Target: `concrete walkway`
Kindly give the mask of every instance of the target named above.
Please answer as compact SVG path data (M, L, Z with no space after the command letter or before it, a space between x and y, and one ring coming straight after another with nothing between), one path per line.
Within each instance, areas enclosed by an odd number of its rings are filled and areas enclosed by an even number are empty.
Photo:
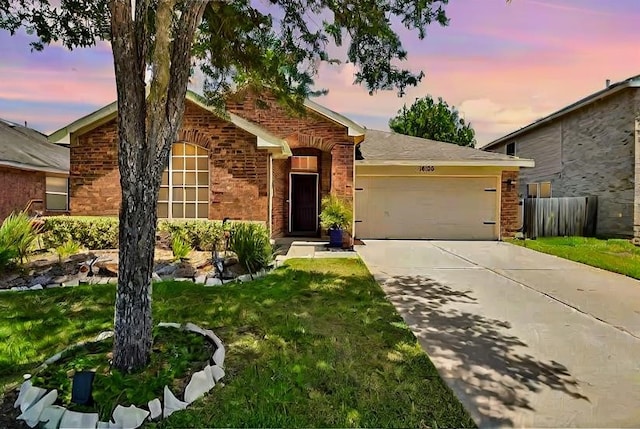
M640 282L615 274L505 243L486 242L367 241L357 250L431 358L443 377L481 427L640 427Z
M354 251L344 249L327 247L329 242L325 240L319 239L306 238L302 239L298 238L280 238L275 241L276 245L279 249L281 254L275 259L280 263L291 258L357 258L358 254Z

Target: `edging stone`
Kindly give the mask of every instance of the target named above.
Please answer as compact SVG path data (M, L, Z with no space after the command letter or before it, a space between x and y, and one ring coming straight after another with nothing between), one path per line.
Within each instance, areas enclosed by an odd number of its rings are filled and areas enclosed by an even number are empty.
M34 427L43 422L45 429L57 429L59 422L66 428L96 428L125 427L134 429L139 427L148 419L152 420L166 418L176 411L184 409L210 391L225 375L223 367L224 363L225 351L223 343L212 331L191 323L183 324L168 322L160 322L158 327L169 327L199 334L205 337L216 345L216 350L210 359L215 365L206 365L203 370L193 373L185 389L184 400L177 398L166 385L163 396L164 404L157 398L147 403L147 409L134 406L124 407L118 404L115 408L112 416L113 422L100 422L97 413L83 413L69 410L64 407L53 404L58 394L55 389L48 392L44 389L34 386L29 375L25 375L26 380L20 387L18 397L14 404L14 408L20 407L22 414L16 418L22 420L30 427ZM68 347L52 356L39 366L37 371L59 360L66 351L82 346L90 342L96 342L104 340L113 336L113 331L103 331L92 341L83 341Z

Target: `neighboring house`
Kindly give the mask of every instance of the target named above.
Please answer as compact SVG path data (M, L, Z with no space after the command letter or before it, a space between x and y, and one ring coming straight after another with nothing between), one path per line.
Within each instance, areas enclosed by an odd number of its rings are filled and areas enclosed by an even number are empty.
M444 239L460 239L493 240L511 237L521 226L521 215L517 190L520 167L533 167L533 161L505 155L490 153L467 147L388 132L367 130L364 141L360 144L361 159L356 161L356 235L361 238Z
M512 234L518 223L518 202L515 190L519 167L533 162L458 146L388 133L369 131L347 118L310 101L305 102L306 115L293 115L267 96L260 97L266 104L249 91L242 91L227 103L228 116L221 116L206 105L198 95L188 92L183 123L173 150L160 192L158 215L162 218L188 218L249 220L266 222L273 236L320 236L319 218L321 198L333 193L353 203L353 199L377 198L373 190L355 192L354 183L369 180L368 175L421 176L415 184L429 188L423 193L396 189L401 195L412 195L404 199L389 199L386 204L413 204L399 216L381 200L380 215L374 213L374 206L366 206L371 218L360 218L364 210L358 201L355 208L355 235L362 238L380 237L381 230L376 223L390 221L383 213L394 213L391 220L406 228L400 233L392 230L388 238L443 238L498 239ZM112 103L52 134L50 141L71 145L70 206L72 215L118 215L120 200L116 137L116 103ZM382 147L374 148L387 143L387 161L377 161L372 151L385 154ZM433 214L413 210L421 208L414 200L420 198L430 199L424 203ZM361 144L366 160L354 163L357 144ZM394 156L406 141L410 152L400 157ZM380 139L381 135L392 136L388 143Z
M486 151L515 155L535 159L536 167L522 172L519 192L526 197L552 197L597 196L598 205L596 234L606 236L634 236L640 238L640 135L640 75L614 84L607 83L605 88L519 130L498 139L482 148Z
M34 130L0 118L0 221L13 212L26 210L30 214L40 213L53 214L63 214L68 212L68 191L69 149L49 143L46 136Z

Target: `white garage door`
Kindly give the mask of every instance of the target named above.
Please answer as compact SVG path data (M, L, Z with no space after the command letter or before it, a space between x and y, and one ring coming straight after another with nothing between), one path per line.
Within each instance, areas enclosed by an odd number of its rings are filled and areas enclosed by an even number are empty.
M493 240L498 239L498 179L494 177L435 177L356 177L356 237L363 239L369 238L410 239L444 239Z

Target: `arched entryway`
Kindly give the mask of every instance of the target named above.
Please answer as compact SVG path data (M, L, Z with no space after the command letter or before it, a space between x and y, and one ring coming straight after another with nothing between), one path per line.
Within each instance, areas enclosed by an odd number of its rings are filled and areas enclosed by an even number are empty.
M319 222L322 174L322 151L314 148L298 148L292 150L293 155L289 160L289 234L300 236L314 236L319 234Z

